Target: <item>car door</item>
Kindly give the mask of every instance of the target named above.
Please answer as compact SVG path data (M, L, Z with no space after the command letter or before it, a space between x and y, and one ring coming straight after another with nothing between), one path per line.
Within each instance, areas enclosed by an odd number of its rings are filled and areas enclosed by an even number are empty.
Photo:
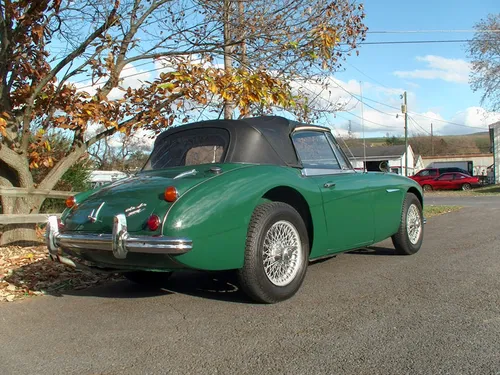
M464 184L469 184L473 186L479 183L479 179L460 173L454 173L453 185L453 189L461 189Z
M413 179L423 186L424 182L425 181L432 180L438 176L438 171L435 169L425 169L418 172L418 173L411 177Z
M406 196L407 189L402 182L400 176L392 173L370 173L369 178L371 179L370 184L374 192L374 202L375 234L375 242L380 241L392 235L398 230L401 220L401 216L403 203Z
M365 173L357 173L348 162L333 137L329 132L313 130L302 130L295 132L292 136L295 147L303 165L302 177L313 180L318 187L322 197L324 213L329 240L329 252L337 252L372 243L374 236L373 201L373 194L369 184L369 180Z
M443 190L448 189L452 189L453 187L453 173L445 173L440 176L436 179L434 180L432 185L434 189Z

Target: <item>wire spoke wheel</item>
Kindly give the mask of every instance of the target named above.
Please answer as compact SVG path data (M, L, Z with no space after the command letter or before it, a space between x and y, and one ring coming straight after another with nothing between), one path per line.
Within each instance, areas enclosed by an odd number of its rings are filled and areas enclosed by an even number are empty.
M270 282L275 285L281 287L290 284L296 276L304 260L300 236L298 231L292 223L283 220L275 223L271 226L265 235L263 246L263 264L265 273Z
M406 219L407 226L407 230L408 238L413 245L417 244L420 238L422 230L422 222L419 211L416 205L412 204L408 209L407 214L407 221Z
M266 202L256 207L250 220L246 242L244 263L242 268L238 270L238 276L241 288L247 295L257 302L274 303L291 298L299 289L303 282L308 267L309 245L308 232L304 220L296 209L284 202Z

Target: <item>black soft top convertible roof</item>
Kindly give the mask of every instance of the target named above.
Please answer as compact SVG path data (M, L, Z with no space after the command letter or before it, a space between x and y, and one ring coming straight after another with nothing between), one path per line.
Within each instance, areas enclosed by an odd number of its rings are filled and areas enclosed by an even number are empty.
M329 131L328 128L301 123L278 116L263 116L236 120L213 120L197 122L170 128L159 135L155 142L154 148L159 147L167 137L178 133L197 129L220 128L227 130L230 138L228 148L223 163L248 163L281 165L293 167L302 167L298 158L290 135L296 128L305 126L322 131Z

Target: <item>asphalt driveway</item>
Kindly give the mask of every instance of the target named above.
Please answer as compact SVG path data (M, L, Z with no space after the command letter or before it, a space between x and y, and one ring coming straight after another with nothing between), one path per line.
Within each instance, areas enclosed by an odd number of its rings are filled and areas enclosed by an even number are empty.
M426 193L424 199L424 204L429 205L455 205L467 207L487 207L500 208L500 196L476 196L478 197L470 196L444 196L436 195L432 193Z
M425 229L424 246L418 254L408 257L394 255L390 241L379 243L375 247L342 255L310 266L303 288L293 299L276 305L258 305L247 303L227 274L174 276L168 291L148 291L124 281L60 297L38 297L25 301L0 305L0 374L234 374L322 374L500 374L500 205L486 205L482 207L466 207L460 211L429 219Z

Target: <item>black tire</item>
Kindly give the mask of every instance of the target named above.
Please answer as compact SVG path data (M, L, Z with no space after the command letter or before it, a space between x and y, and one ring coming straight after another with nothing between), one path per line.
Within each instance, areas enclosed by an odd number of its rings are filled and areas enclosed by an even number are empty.
M274 303L291 298L299 289L304 279L307 269L309 254L309 242L307 229L301 216L294 208L287 204L279 202L272 202L260 205L256 207L251 218L247 234L245 253L244 266L237 272L240 285L243 291L253 300L264 303ZM285 285L279 285L271 280L264 268L265 255L264 250L264 243L267 233L275 224L283 226L296 236L301 245L294 254L286 253L282 248L280 255L275 255L275 259L282 258L274 261L285 262L290 261L290 256L294 256L297 262L289 282Z
M471 190L472 187L471 186L469 183L464 183L466 184L463 184L461 188L463 191L467 191Z
M419 199L412 193L407 193L405 200L403 204L401 223L398 232L391 237L397 254L402 255L412 255L419 251L423 241L424 230L422 206ZM420 231L417 241L411 241L408 233L407 224L408 212L411 206L417 208L420 224Z
M134 283L150 287L160 287L164 286L172 274L172 272L157 272L137 271L132 272L128 272L124 273L124 277L130 281L134 282Z
M425 192L429 192L433 190L432 186L427 184L425 184L424 186L423 184L423 189Z

